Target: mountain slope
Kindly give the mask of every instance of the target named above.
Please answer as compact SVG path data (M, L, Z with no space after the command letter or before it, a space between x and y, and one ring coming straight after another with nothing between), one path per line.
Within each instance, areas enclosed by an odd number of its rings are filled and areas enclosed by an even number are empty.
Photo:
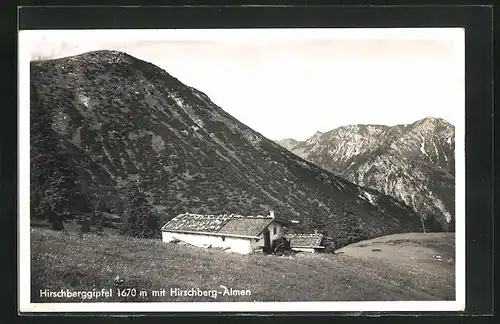
M425 218L437 220L443 229L453 228L454 212L454 126L441 119L428 117L408 125L385 126L381 125L353 125L337 128L329 132L317 134L302 142L297 142L291 147L287 139L288 149L299 156L357 184L375 189L403 201Z
M241 123L216 105L203 93L182 83L154 65L116 51L97 51L66 58L31 63L31 140L32 150L33 166L38 166L49 151L65 157L73 172L67 176L75 180L75 192L87 188L98 190L104 188L114 193L108 203L112 212L119 213L117 205L123 200L120 189L132 181L138 183L143 187L152 203L162 210L165 220L183 212L261 214L273 209L280 218L301 220L300 230L325 229L334 233L343 217L342 204L349 202L362 227L371 237L398 232L419 231L421 227L417 214L400 202L373 190L360 187L305 161ZM45 193L32 187L32 202L39 201ZM75 213L82 212L86 207L71 206Z

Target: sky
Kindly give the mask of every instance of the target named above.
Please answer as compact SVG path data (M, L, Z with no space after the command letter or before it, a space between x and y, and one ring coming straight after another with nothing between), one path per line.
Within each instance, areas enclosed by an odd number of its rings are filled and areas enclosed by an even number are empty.
M30 31L30 49L31 59L57 58L100 49L118 50L157 65L182 82L207 94L213 102L248 126L273 140L288 138L303 140L311 136L317 131L325 132L340 126L355 124L379 124L390 125L411 123L427 116L440 117L455 125L464 119L464 34L462 29L336 29L228 30L84 31Z

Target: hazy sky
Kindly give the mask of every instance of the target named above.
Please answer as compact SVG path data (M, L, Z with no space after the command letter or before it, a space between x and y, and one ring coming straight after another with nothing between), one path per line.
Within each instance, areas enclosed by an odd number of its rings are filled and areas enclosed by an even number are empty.
M220 31L201 30L137 31L37 31L31 35L31 59L61 57L99 49L121 50L160 67L181 81L206 93L215 103L241 121L270 139L294 138L303 140L319 130L324 132L339 126L351 124L383 124L390 125L413 122L427 116L441 117L454 124L464 119L464 66L463 31L459 29L368 30L364 29L348 30L338 30Z

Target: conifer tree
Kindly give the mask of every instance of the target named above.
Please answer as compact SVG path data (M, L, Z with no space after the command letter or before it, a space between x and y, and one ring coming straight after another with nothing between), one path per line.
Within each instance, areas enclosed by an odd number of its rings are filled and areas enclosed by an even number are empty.
M343 204L342 209L343 216L340 220L338 234L337 232L334 239L335 241L335 248L339 248L353 243L368 239L368 236L365 230L363 230L361 223L357 217L354 213L351 204L347 202Z
M141 238L154 238L159 236L159 224L160 226L159 218L153 207L147 198L142 188L138 185L134 185L129 190L126 196L128 203L124 213L125 217L125 222L122 233L131 236Z
M438 221L436 216L431 214L429 215L427 215L423 221L426 233L427 232L441 232L443 231L443 227L439 221Z

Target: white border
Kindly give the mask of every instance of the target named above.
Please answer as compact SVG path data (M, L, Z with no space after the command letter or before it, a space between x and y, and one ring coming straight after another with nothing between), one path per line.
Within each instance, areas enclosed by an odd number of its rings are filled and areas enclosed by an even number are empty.
M456 234L456 259L455 263L456 279L456 301L428 301L322 302L165 302L129 303L30 303L30 296L30 197L30 143L28 130L30 123L29 103L30 79L30 43L38 39L94 39L98 38L105 39L136 41L146 41L203 40L241 42L254 44L272 40L325 39L442 39L453 40L462 56L462 68L460 72L465 81L465 30L461 28L434 28L346 29L322 29L212 29L194 30L183 29L155 30L51 30L21 31L18 35L18 50L19 88L18 96L19 108L18 131L19 162L18 223L19 232L18 241L19 265L18 308L19 312L308 312L353 311L379 312L396 311L460 311L465 309L465 85L461 94L462 104L456 111L464 117L460 124L455 125L455 167L456 190L455 194Z
M272 40L292 41L301 40L320 40L324 39L331 40L375 39L412 40L439 40L456 41L457 45L464 37L462 28L332 28L278 28L274 29L152 29L148 30L138 29L102 30L37 30L21 31L20 34L29 34L32 40L40 39L51 40L95 40L102 39L112 43L113 40L121 41L213 41L236 42L246 44L254 42L262 42Z

